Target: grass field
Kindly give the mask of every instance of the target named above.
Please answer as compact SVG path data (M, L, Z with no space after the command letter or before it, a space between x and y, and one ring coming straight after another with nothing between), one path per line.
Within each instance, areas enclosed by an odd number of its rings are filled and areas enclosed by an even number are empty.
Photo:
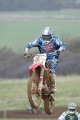
M1 118L0 120L16 120L16 119L12 119L8 118L10 119L6 118L6 119ZM31 118L33 119L17 119L19 120L37 120L37 119ZM58 119L49 118L51 119L47 119L48 120L56 120ZM45 120L47 120L43 118L44 119L40 119L38 118L38 120Z
M27 79L22 79L18 80L20 79L8 80L2 80L1 78L0 83L0 110L15 109L27 109L29 105L29 103L27 97ZM55 79L57 79L56 84L57 82L57 91L55 96L56 100L56 102L55 106L58 106L61 107L59 106L63 107L61 106L67 107L67 105L71 102L75 102L80 108L80 86L79 88L80 82L80 76L78 76L74 75L76 76L71 76L59 77L59 76ZM43 107L43 102L41 103L42 105L41 107Z
M80 36L79 27L80 29L80 10L62 10L64 11L54 12L10 12L12 13L4 12L6 13L2 12L0 14L0 48L4 46L7 46L14 49L16 51L23 52L24 47L26 44L27 43L36 39L41 33L42 29L46 26L51 26L54 30L54 34L59 36L61 38L65 37L65 41L66 41L71 38L75 37Z

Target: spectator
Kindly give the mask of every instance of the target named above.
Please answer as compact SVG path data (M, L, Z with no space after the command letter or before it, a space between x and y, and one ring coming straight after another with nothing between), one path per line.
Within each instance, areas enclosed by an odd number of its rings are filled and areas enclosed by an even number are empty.
M74 103L70 103L68 106L68 111L63 112L59 118L57 119L60 120L80 120L80 113L78 111L77 113L76 106L78 106Z

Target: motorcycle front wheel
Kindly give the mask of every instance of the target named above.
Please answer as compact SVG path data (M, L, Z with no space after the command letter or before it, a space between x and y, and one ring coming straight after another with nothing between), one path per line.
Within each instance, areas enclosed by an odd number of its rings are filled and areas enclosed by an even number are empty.
M38 92L39 79L37 75L34 75L33 77L32 75L28 81L28 88L27 86L28 98L30 103L33 108L38 108L40 105L42 97L41 96L41 92Z

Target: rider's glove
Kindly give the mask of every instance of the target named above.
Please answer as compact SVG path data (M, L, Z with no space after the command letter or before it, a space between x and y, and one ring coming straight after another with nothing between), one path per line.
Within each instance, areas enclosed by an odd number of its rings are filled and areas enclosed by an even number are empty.
M65 49L62 48L64 47L61 47L55 52L58 54Z
M30 49L26 48L24 50L24 56L27 56L29 54L29 50Z
M60 52L64 50L63 47L61 47L57 50Z

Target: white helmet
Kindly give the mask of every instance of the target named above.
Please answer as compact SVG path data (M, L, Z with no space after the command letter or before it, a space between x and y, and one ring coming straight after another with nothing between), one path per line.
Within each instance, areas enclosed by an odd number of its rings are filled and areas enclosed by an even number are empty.
M76 110L77 105L75 103L71 103L68 105L68 109L72 110Z
M50 40L52 38L53 32L51 28L50 27L46 27L42 32L42 36L44 40Z

